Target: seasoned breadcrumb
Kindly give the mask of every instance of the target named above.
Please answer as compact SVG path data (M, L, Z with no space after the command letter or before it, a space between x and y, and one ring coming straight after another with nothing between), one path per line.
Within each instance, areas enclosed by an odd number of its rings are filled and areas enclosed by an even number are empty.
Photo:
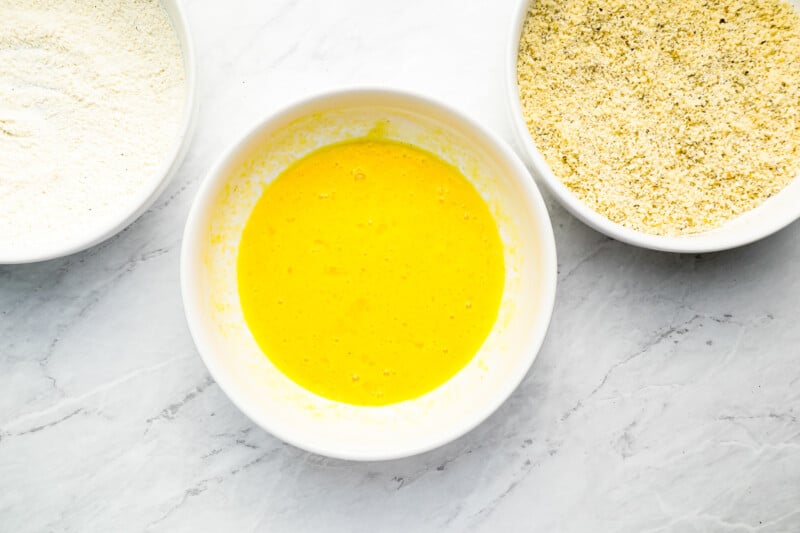
M556 176L581 200L601 215L632 229L658 235L694 234L714 228L758 205L785 187L800 172L800 15L784 0L534 0L524 25L517 64L519 90L529 131Z

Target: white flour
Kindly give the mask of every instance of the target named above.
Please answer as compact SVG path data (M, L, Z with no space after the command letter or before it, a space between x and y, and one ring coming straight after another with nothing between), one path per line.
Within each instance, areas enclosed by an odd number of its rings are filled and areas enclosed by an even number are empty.
M94 231L112 219L135 209L136 198L160 178L157 171L176 142L186 95L183 63L179 41L159 0L0 0L0 250L38 250L52 243L66 244Z

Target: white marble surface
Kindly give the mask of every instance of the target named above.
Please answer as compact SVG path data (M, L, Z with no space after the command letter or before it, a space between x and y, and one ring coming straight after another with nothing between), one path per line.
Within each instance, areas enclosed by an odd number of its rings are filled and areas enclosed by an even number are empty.
M512 2L348 0L336 1L185 0L199 55L202 110L192 151L177 178L149 212L121 235L80 255L42 264L0 268L0 532L77 531L348 531L779 532L800 531L800 272L800 223L748 248L713 255L681 256L648 252L612 242L585 227L550 202L559 250L559 293L549 337L525 382L498 412L472 433L434 452L401 461L360 465L319 457L285 445L253 425L237 411L208 376L185 327L178 285L179 248L183 223L198 183L222 148L259 117L304 94L352 83L409 88L447 101L511 139L503 98L502 67L505 36L513 9Z

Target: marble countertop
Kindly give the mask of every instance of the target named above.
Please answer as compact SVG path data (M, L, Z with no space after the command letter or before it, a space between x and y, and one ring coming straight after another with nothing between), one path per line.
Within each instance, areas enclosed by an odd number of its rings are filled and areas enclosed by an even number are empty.
M503 54L514 2L446 2L367 0L316 1L184 0L199 56L200 124L187 160L169 188L148 212L123 233L82 254L41 264L0 268L0 532L81 531L309 531L776 532L800 531L800 247L800 223L747 248L717 254L686 256L650 252L621 244L592 231L548 199L559 249L559 292L549 336L529 375L507 403L476 430L441 449L409 459L379 463L350 463L312 455L278 441L254 425L232 405L209 376L188 336L179 293L179 249L184 221L200 180L223 148L259 118L302 95L355 83L406 88L446 101L511 139L504 99Z

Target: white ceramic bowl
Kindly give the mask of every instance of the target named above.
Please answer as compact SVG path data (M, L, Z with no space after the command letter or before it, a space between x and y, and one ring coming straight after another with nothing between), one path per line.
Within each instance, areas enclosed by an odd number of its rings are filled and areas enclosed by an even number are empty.
M765 237L783 228L800 217L800 179L796 179L781 192L758 207L730 221L718 228L694 235L674 237L658 236L632 230L612 221L596 212L578 199L554 174L535 144L527 128L523 115L517 80L517 61L519 42L528 7L533 0L518 0L506 50L506 78L507 94L517 147L533 170L536 178L573 215L591 227L617 240L633 245L656 250L685 253L699 253L719 251L745 245ZM794 7L800 11L800 0L790 0Z
M119 212L115 218L98 225L85 228L85 233L65 241L49 243L45 246L25 249L0 249L0 264L16 264L37 262L65 256L84 250L101 242L118 233L134 221L146 211L164 190L181 165L189 147L194 128L198 103L196 96L196 69L194 48L182 7L178 0L162 0L162 4L170 18L173 27L180 41L184 64L186 85L186 97L182 113L181 123L177 135L154 176Z
M298 103L264 120L225 153L201 185L186 226L181 259L181 279L186 317L201 356L219 386L248 417L278 438L312 452L352 460L375 460L396 458L426 451L459 437L490 415L512 392L528 371L543 341L553 308L556 280L556 256L551 224L543 201L525 166L502 141L458 112L418 96L384 90L360 89L329 93ZM507 268L506 283L497 323L475 358L451 380L418 399L382 407L359 407L326 400L300 387L276 369L258 347L246 326L238 299L236 265L238 246L244 223L264 189L289 164L323 145L364 136L378 126L385 138L404 141L430 151L460 168L487 201L501 231Z

